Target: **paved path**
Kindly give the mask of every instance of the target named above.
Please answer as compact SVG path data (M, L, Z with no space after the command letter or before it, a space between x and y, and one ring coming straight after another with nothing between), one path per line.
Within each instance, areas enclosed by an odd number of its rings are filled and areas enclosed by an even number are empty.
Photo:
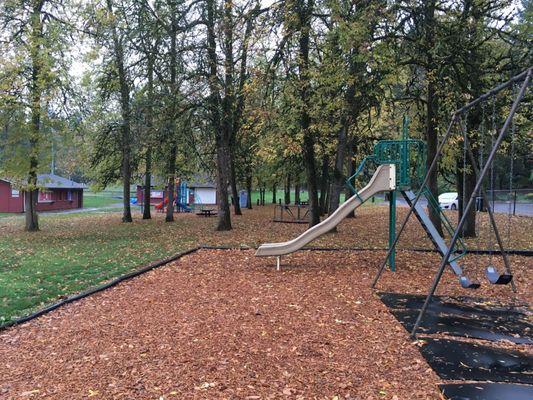
M526 216L533 216L533 203L520 203L516 202L515 215ZM507 214L509 210L509 203L502 201L495 201L494 208L496 213L500 213ZM404 199L399 197L397 200L397 206L403 207L407 207L407 203ZM427 202L425 199L421 199L420 202L425 208L427 206ZM384 201L383 205L388 205L388 201ZM513 205L511 203L511 213L513 209ZM378 196L382 198L384 196Z
M123 207L123 203L117 203L101 207L84 208L78 209L60 210L52 211L40 212L40 214L67 214L82 213L97 212L114 211ZM139 206L131 205L132 210Z
M516 203L516 207L515 212L516 215L527 216L533 216L533 203ZM496 213L502 213L507 214L509 211L509 202L494 202L494 209ZM400 206L407 207L407 204L404 199L397 199L397 205ZM424 199L419 200L423 206L427 206L427 201ZM511 213L513 210L513 206L511 203Z

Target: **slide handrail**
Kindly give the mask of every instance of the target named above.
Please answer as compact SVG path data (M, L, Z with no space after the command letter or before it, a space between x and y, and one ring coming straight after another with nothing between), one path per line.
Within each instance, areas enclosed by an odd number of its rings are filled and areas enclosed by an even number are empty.
M354 194L358 197L358 192L355 188L355 185L351 185L351 181L354 180L354 184L355 184L355 180L360 173L361 173L367 162L368 161L374 161L374 157L372 154L371 156L367 156L361 161L353 175L349 177L346 181L346 184L352 192Z

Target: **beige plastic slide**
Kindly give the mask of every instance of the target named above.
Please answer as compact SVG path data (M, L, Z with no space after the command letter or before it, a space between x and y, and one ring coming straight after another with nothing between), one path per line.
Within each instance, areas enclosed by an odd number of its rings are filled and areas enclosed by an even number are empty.
M287 242L275 243L267 243L260 246L255 253L256 256L280 256L292 253L300 249L318 237L328 232L336 226L349 215L350 212L359 206L365 201L378 193L395 189L396 179L395 164L386 164L378 167L368 184L355 195L350 198L325 220L309 229L296 238Z

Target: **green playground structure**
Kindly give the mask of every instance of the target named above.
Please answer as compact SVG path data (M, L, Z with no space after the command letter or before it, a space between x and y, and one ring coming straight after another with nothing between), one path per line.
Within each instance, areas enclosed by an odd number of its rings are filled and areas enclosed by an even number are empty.
M395 263L396 250L393 246L396 234L396 219L397 195L401 193L409 205L414 197L413 193L415 193L421 189L424 196L427 200L428 206L440 218L442 227L448 235L452 235L454 230L453 226L440 207L438 202L427 186L421 187L426 171L427 146L423 140L409 138L409 118L404 115L401 132L401 140L382 140L375 145L373 154L363 159L352 176L347 179L346 184L357 197L357 191L353 182L365 171L365 167L391 164L396 165L396 188L389 192L389 246L392 250L388 258L389 267L394 272L396 268ZM460 239L456 244L450 261L454 262L465 255L467 250L465 243ZM426 231L433 228L428 226L427 219L423 214L417 217ZM454 272L461 275L460 269L452 265ZM440 240L430 233L431 241Z
M408 135L409 118L404 117L402 128L401 139L395 140L383 140L376 143L373 154L364 158L352 176L347 179L347 184L354 194L333 213L319 224L312 227L296 238L287 242L262 244L256 251L256 256L276 256L279 270L282 256L297 251L318 237L330 231L343 220L346 216L370 198L380 193L389 193L389 247L387 261L391 270L395 272L396 242L396 200L399 193L413 210L417 219L434 245L436 250L442 255L448 253L448 247L443 237L433 223L423 206L414 201L420 192L427 200L427 204L439 218L444 231L451 236L454 232L454 228L439 206L438 202L423 183L426 172L426 158L427 148L424 141L416 139L410 139ZM460 258L466 255L467 249L462 239L458 239L454 243L450 256L447 263L458 277L462 288L479 288L479 283L474 282L464 275L462 268L456 263ZM375 171L367 185L356 191L355 182L368 167L375 167Z

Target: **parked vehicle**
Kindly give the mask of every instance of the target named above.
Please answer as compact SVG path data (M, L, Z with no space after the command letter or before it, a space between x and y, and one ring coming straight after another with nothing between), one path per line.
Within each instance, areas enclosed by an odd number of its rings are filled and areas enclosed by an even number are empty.
M446 192L448 193L443 193L438 196L438 198L439 206L443 209L457 210L458 208L458 193L456 192Z

